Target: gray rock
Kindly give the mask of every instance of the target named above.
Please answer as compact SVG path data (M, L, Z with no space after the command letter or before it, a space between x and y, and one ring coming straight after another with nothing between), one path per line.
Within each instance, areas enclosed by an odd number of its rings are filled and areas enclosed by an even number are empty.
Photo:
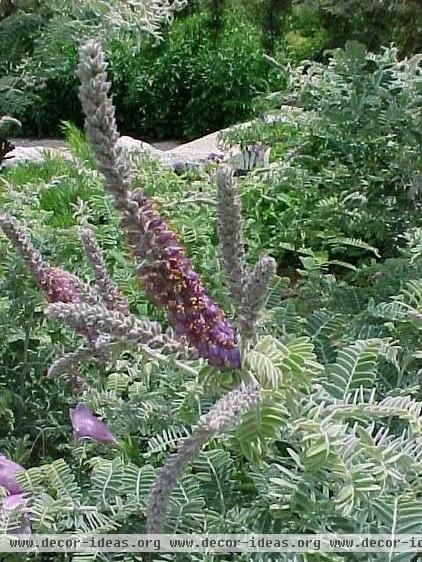
M215 132L190 142L181 145L164 153L169 157L181 160L195 162L206 161L210 153L221 153L218 147L218 138L219 132Z
M21 163L32 162L36 163L40 163L44 161L44 155L41 148L36 147L17 147L9 153L7 158L3 161L3 166L7 167Z
M129 152L136 152L147 153L153 155L158 155L162 154L162 151L156 148L150 144L146 142L133 138L129 136L121 136L118 141L119 146L120 146L125 150Z
M71 153L64 141L57 139L46 139L42 140L34 139L14 139L12 141L16 148L8 154L9 158L4 161L4 166L10 166L26 162L41 163L43 162L47 153L64 157L69 160L73 159ZM148 143L133 138L128 136L123 136L118 140L119 144L122 148L130 153L146 153L158 156L162 154L161 150L157 149Z
M127 136L120 137L118 144L129 154L147 154L159 159L163 165L171 168L180 174L190 169L197 170L206 163L224 161L233 166L235 170L241 173L246 173L255 167L264 167L268 166L269 147L262 145L256 145L245 151L241 151L237 146L228 151L221 150L218 145L219 132L215 132L195 140L167 150L161 150L146 142ZM17 139L13 141L17 147L10 154L11 158L5 160L4 165L8 166L31 161L37 163L43 162L47 150L51 153L59 155L71 160L72 156L64 141L57 139Z

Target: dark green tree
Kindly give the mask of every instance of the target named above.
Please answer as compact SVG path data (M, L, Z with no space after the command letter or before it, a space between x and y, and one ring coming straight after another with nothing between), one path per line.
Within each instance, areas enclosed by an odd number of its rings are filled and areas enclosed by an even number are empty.
M281 35L283 29L283 25L291 8L292 0L266 0L262 26L262 33L263 45L266 51L271 54L274 52L275 42L277 38Z

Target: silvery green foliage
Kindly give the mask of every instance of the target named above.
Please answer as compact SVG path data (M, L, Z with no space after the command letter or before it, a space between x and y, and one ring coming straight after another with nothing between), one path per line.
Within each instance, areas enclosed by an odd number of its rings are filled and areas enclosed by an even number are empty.
M103 459L99 453L89 461L83 486L75 464L59 460L36 467L17 477L20 487L31 497L28 508L33 529L42 530L46 520L55 531L111 532L125 525L135 525L137 532L143 532L150 492L156 472L151 463L161 465L160 456L172 450L182 438L181 458L170 457L177 483L171 494L166 513L166 530L177 532L201 532L211 528L221 532L279 532L281 520L286 532L317 533L324 526L342 531L365 532L368 528L413 532L419 532L422 516L419 496L422 470L420 387L417 383L420 326L411 313L421 311L422 300L417 265L420 261L420 241L416 233L410 252L414 264L409 282L404 282L402 262L395 274L403 285L395 297L363 306L366 316L357 315L354 327L345 310L349 293L342 283L339 293L338 312L319 310L303 319L296 311L294 301L275 303L276 309L267 311L274 319L276 337L268 336L258 342L244 357L244 369L252 373L262 387L260 408L245 413L228 440L214 441L211 447L202 446L212 435L207 431L193 443L188 441L190 421L183 414L184 406L195 397L204 411L211 407L202 390L196 395L198 374L181 372L161 361L159 369L160 388L145 386L138 369L105 374L104 389L86 389L84 397L101 408L107 419L113 414L113 433L120 439L123 433L117 423L133 423L131 434L141 435L145 446L136 464L120 457ZM0 515L0 526L21 525L21 514L9 512ZM406 380L404 388L385 389L392 372ZM393 330L393 341L369 335L375 330ZM164 492L158 497L155 525L162 516L159 505L166 501ZM406 352L407 339L413 332L416 343ZM90 452L72 449L76 461ZM392 273L387 268L381 277L391 281ZM248 562L264 560L249 555ZM372 561L381 562L380 556L374 553ZM297 562L311 561L301 556ZM219 380L222 394L224 381ZM354 290L351 299L358 300Z
M244 246L242 216L242 209L238 185L236 180L233 175L233 169L227 165L222 165L217 168L217 197L219 222L218 223L220 244L227 280L232 298L236 307L240 307L243 300L246 267Z
M160 26L171 22L175 13L181 9L187 4L187 0L118 0L113 2L101 0L98 0L98 6L104 10L105 20L110 23L112 27L119 29L123 32L132 34L139 41L142 34L146 32L159 35Z
M172 22L174 14L186 5L186 0L57 0L53 3L46 0L38 0L36 7L37 11L50 14L49 33L59 32L60 26L66 22L69 27L68 32L72 33L79 42L97 35L116 37L120 34L127 34L139 45L140 39L147 34L151 34L159 38L161 27ZM33 12L35 2L29 0L25 2L21 2L19 8L25 12ZM79 29L75 24L79 24Z
M368 52L365 46L354 41L348 41L343 49L330 50L327 63L306 63L286 73L287 88L269 95L263 115L244 126L235 127L222 133L226 144L248 146L257 139L276 148L268 169L261 171L244 182L243 191L249 201L254 201L254 221L249 221L247 235L274 256L280 263L293 252L299 254L312 250L346 262L350 247L365 243L377 248L382 256L390 255L400 243L404 223L418 226L421 207L420 168L417 156L420 150L421 113L420 109L421 57L417 55L400 61L396 47L382 49L379 53Z
M248 412L250 413L259 405L261 397L259 384L255 382L248 385L243 384L238 388L224 395L212 408L195 432L183 441L176 454L170 456L159 472L149 497L147 516L147 529L149 533L156 534L162 532L162 527L165 517L170 496L174 488L180 479L187 465L197 457L203 445L214 436L227 432L240 422L242 415Z
M233 169L229 166L224 164L219 166L217 170L217 194L220 244L226 275L232 298L238 316L240 332L243 339L248 340L256 338L256 333L261 313L265 305L271 281L276 272L276 263L274 259L268 256L262 256L253 269L247 267L245 259L242 211L238 182L233 175Z
M256 331L263 308L264 309L269 290L270 284L276 272L276 262L272 257L262 255L252 271L248 271L244 287L244 291L243 298L239 313L239 320L241 328L241 332L245 338L250 339L256 338Z
M181 478L189 463L193 461L199 454L204 444L213 436L213 432L206 427L201 427L192 436L185 439L179 447L176 454L169 456L164 465L160 470L150 492L148 503L147 515L147 529L148 533L161 533L171 494L174 488Z
M418 497L422 467L421 402L407 394L377 399L377 380L385 358L393 348L389 342L375 339L357 342L342 349L338 359L325 366L317 360L310 337L292 335L285 343L269 336L261 341L247 354L246 363L261 385L259 409L246 410L241 420L235 419L237 405L246 405L254 395L255 384L244 394L245 386L221 399L208 413L193 434L183 440L176 455L170 457L155 481L155 471L149 463L156 455L171 448L179 438L175 432L169 431L149 449L138 466L119 457L112 460L99 457L92 459L89 486L89 498L85 495L73 470L62 460L33 469L24 477L16 477L24 491L44 490L30 501L32 524L37 527L48 517L56 531L64 531L72 520L75 530L87 532L110 532L124 524L133 523L137 516L148 516L151 531L160 528L166 511L166 529L170 532L204 532L204 528L230 532L278 532L281 515L285 532L317 533L323 525L356 533L365 532L368 526L390 530L395 523L397 532L419 532L422 513ZM209 450L201 451L202 446L219 431L225 433L234 420L237 425L228 449L226 443L215 442ZM164 395L167 409L189 394L179 379L171 398L167 387ZM46 491L54 498L60 488L67 491L53 504L47 500ZM239 491L239 484L246 481L253 485L251 491ZM128 390L124 386L115 393L123 398ZM280 455L280 443L287 444L286 454ZM188 463L193 463L192 473L184 474ZM115 395L107 393L101 399L112 400ZM162 375L174 380L174 372ZM374 555L373 561L381 562L379 555ZM312 334L319 328L312 324ZM263 561L253 556L247 560ZM251 462L246 464L241 453ZM87 517L87 505L92 516Z

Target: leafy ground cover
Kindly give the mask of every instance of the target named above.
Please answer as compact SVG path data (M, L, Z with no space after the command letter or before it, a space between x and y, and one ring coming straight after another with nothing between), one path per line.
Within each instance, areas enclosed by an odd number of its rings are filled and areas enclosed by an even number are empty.
M81 367L82 386L66 372L47 378L48 367L63 351L72 352L84 339L70 328L43 315L46 301L20 256L2 236L0 248L0 387L0 452L26 468L15 480L28 499L25 518L36 532L110 531L145 532L151 513L151 490L160 485L160 471L181 442L195 438L216 412L213 405L241 382L256 381L260 389L260 405L245 412L233 430L210 438L175 481L163 526L170 532L372 532L421 533L422 451L421 430L422 231L420 223L420 169L415 155L420 136L417 96L420 91L419 59L398 63L393 49L374 56L355 43L333 54L330 63L288 76L290 100L296 99L295 118L277 124L258 121L245 131L234 130L225 141L248 145L258 140L273 144L272 165L231 184L213 164L198 174L177 175L146 156L132 161L133 187L143 189L175 231L210 293L241 334L242 369L221 371L202 359L170 360L127 345L105 365L87 360ZM89 226L97 238L109 271L136 317L170 326L164 311L151 303L139 282L135 263L106 181L97 170L98 155L74 126L66 129L76 162L50 158L42 165L21 165L1 173L0 210L18 219L43 257L95 287L94 273L85 254L77 227ZM252 338L244 332L245 303L239 302L231 280L230 247L244 269L264 267L262 251L276 258L277 270L267 289L258 283L262 304L250 287L244 293L262 313ZM118 442L105 445L97 439L74 441L69 410L82 402L103 419ZM236 227L228 237L219 201L224 194ZM22 510L3 512L2 528L22 525ZM344 559L335 555L297 555L297 561ZM190 555L191 561L230 560L221 555ZM353 560L385 560L382 554L353 554ZM241 201L246 259L243 263L239 215ZM238 560L273 560L273 555L247 555ZM31 560L32 556L10 555L7 562ZM90 556L62 556L62 560L91 560ZM160 560L184 560L183 555L162 555ZM125 554L123 560L137 560L136 555Z

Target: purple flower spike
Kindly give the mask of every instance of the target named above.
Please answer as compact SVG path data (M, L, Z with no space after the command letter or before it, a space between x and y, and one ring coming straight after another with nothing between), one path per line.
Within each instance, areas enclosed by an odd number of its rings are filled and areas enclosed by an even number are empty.
M109 191L114 196L116 206L122 215L122 224L136 258L142 260L146 265L138 270L147 293L156 304L166 310L170 321L176 328L177 334L185 336L190 345L198 350L201 356L220 369L228 368L239 369L241 362L235 333L223 312L207 293L199 276L193 270L192 264L176 235L142 191L138 190L132 191L132 175L130 166L117 142L119 137L116 124L114 108L110 97L106 71L107 65L100 43L90 40L81 48L78 75L81 81L80 98L85 115L85 129L96 159L97 167L103 174Z
M13 495L17 494L21 494L23 491L19 485L16 480L16 475L26 470L20 465L8 459L4 455L0 455L0 485L7 489L9 493Z
M130 235L130 240L137 256L142 259L147 258L149 263L139 269L139 274L143 281L147 293L156 305L166 309L171 323L175 326L177 335L184 335L192 346L213 365L221 369L229 368L239 369L241 365L240 353L238 349L235 332L224 313L207 293L199 276L193 269L184 249L175 233L171 230L166 222L155 209L151 201L139 192L134 192L132 201L137 205L137 219L142 226L142 234L133 231L130 227L131 219L127 219L127 225ZM149 249L145 252L145 240L148 241Z
M79 403L74 409L70 409L70 416L76 440L86 439L90 439L101 442L108 442L117 443L117 440L103 421L99 420L85 404Z
M46 294L50 302L79 302L79 297L81 286L80 281L73 275L58 268L52 267L49 263L44 260L39 252L32 244L30 239L25 231L14 217L1 213L0 216L0 227L12 243L18 250L31 270L38 285Z
M76 302L80 302L79 281L75 276L61 269L53 267L49 267L46 272L46 275L40 281L40 285L47 295L49 301L53 303L58 302L71 303Z

